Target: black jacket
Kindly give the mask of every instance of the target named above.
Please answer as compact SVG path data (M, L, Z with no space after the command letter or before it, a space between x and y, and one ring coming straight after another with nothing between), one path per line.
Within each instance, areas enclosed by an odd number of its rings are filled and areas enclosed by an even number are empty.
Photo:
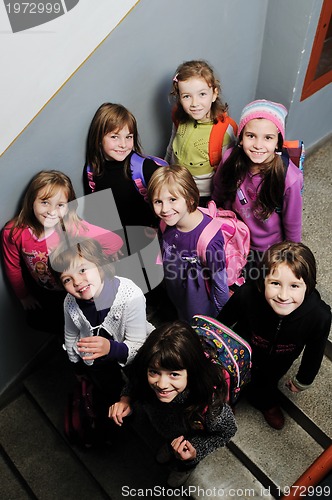
M149 226L158 227L158 221L151 207L138 191L133 181L125 176L125 172L124 161L110 161L104 162L103 174L99 176L94 176L95 188L95 192L107 189L111 189L121 222L123 227L136 226ZM143 164L143 173L144 179L147 185L155 170L160 167L153 160L146 158ZM92 192L88 179L86 166L85 165L83 174L84 192L86 195Z
M254 366L279 379L285 374L304 349L300 366L296 378L301 384L310 385L319 371L331 325L331 308L321 299L317 290L310 294L297 309L287 316L279 317L268 304L263 293L259 292L254 284L245 284L239 288L224 306L217 319L228 326L233 327L235 331L250 343L253 351L252 361Z

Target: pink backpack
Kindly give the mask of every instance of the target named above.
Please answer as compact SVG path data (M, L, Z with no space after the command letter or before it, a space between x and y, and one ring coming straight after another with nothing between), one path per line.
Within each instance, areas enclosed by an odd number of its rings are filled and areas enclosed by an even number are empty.
M240 286L244 283L244 279L241 275L243 269L246 264L250 246L250 234L248 226L243 222L239 220L234 212L216 207L215 201L210 201L207 208L198 207L201 212L210 216L212 220L205 228L199 237L197 244L197 253L203 263L206 262L206 250L208 245L217 232L221 230L224 240L224 247L226 262L226 267L228 278L228 286L235 284Z

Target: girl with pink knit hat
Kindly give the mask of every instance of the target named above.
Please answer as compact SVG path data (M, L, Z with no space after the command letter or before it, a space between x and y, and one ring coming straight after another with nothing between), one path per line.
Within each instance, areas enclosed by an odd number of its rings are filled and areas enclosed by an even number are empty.
M251 235L251 253L248 262L252 280L258 277L255 263L261 262L262 255L271 245L286 240L301 242L302 222L302 202L303 174L290 159L286 168L281 156L285 137L285 119L287 115L287 110L282 104L264 100L257 100L250 103L243 108L238 128L238 146L227 151L218 168L214 178L214 188L212 197L218 205L228 209L232 209L249 227Z

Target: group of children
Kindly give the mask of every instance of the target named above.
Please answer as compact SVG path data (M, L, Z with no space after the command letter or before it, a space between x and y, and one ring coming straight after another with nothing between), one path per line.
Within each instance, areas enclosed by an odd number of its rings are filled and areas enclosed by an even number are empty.
M311 386L320 366L331 323L330 307L323 302L316 289L316 264L313 254L301 241L303 175L290 159L286 166L282 157L287 109L281 104L264 100L253 101L243 109L238 126L227 114L227 105L222 102L219 82L207 61L188 61L178 67L173 78L171 94L175 101L172 113L173 128L165 159L170 165L164 166L153 158L143 157L135 117L121 104L104 103L96 112L89 128L83 177L85 195L107 189L111 190L125 233L128 226L151 228L150 236L158 230L166 291L176 310L178 319L155 328L146 319L144 294L131 280L116 276L111 262L121 258L124 242L118 234L91 224L77 216L76 197L70 179L59 171L44 171L36 174L27 189L20 214L7 224L2 231L4 266L11 286L27 312L30 325L40 329L62 331L64 322L65 348L77 374L86 373L102 391L112 420L120 426L135 404L140 403L166 443L157 456L158 462L174 464L168 483L172 486L183 484L193 468L207 454L228 442L236 431L234 415L227 403L227 391L220 367L210 361L190 325L194 313L211 316L230 326L250 343L253 352L252 381L248 388L248 399L262 412L269 425L280 430L285 422L278 401L277 383L304 349L298 374L286 384L293 393ZM218 231L208 244L204 263L197 252L198 239L212 219L201 210L211 199L223 208L232 210L249 227L251 248L245 273L247 283L230 292L228 282L223 233ZM133 161L141 158L140 173L133 178ZM128 366L129 383L124 384L123 366ZM259 271L252 280L252 268Z

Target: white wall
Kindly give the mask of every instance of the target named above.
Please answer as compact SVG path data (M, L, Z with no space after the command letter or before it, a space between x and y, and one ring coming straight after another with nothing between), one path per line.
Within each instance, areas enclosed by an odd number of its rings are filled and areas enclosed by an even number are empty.
M136 0L79 0L78 4L64 15L53 20L48 23L24 31L12 33L4 3L0 2L0 45L3 49L0 53L1 81L0 103L1 117L0 155L74 72L116 26L137 2Z

